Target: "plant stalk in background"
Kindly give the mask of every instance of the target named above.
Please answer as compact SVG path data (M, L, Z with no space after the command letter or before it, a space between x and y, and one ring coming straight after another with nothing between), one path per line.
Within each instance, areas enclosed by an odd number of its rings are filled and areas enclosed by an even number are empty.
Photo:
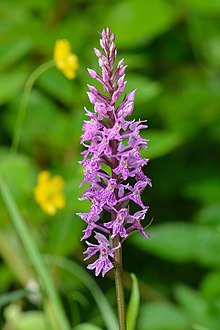
M27 106L30 94L34 84L38 77L46 71L54 66L54 62L55 61L51 60L49 61L44 63L34 70L27 80L24 87L24 92L23 92L17 116L14 130L12 138L11 151L14 154L16 154L19 146L21 135L22 128L25 116Z
M11 153L16 154L19 146L21 135L22 128L24 120L28 102L30 94L35 83L38 78L46 71L51 68L55 66L69 79L74 79L76 76L76 71L79 69L78 56L71 52L71 45L69 41L65 39L58 39L55 44L54 51L53 59L46 62L37 67L28 78L25 84L23 93L18 111L15 127L13 134L11 148Z
M77 213L87 224L82 240L88 239L93 234L98 243L97 245L87 241L88 249L83 253L87 254L85 260L97 254L98 258L86 268L95 271L96 277L101 273L103 277L110 270L114 267L119 321L119 330L126 330L124 292L122 282L122 241L128 237L131 232L138 229L144 237L149 238L141 224L149 207L142 202L141 193L147 185L151 185L151 180L144 174L142 167L148 163L148 159L141 159L140 149L147 147L147 141L140 136L140 130L148 127L144 121L126 120L125 118L133 113L135 90L121 98L126 84L125 77L125 67L123 59L115 65L116 55L115 37L108 28L102 31L100 43L102 50L94 49L95 54L98 58L101 74L92 69L88 69L90 76L102 84L104 93L100 93L96 87L88 85L90 91L87 93L90 101L94 106L94 113L84 108L90 120L84 122L83 129L84 133L81 137L81 142L86 148L82 153L84 157L80 163L84 166L84 173L85 177L82 184L86 183L90 186L84 191L81 200L85 199L92 202L89 213ZM128 205L131 200L141 208L135 214L130 215Z
M70 330L70 326L63 309L63 307L55 287L46 267L37 248L25 223L13 199L7 186L4 181L0 175L0 191L11 218L13 224L18 234L21 239L26 250L29 256L30 260L34 267L41 283L47 295L51 302L53 309L53 314L57 324L60 330Z

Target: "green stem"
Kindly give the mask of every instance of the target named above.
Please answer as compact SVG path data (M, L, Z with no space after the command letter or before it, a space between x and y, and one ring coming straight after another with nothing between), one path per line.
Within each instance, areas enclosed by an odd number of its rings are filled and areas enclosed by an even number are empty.
M49 62L44 63L35 69L29 77L26 82L24 87L24 91L21 100L20 105L18 111L15 127L13 134L11 148L11 152L14 154L18 153L17 152L20 140L21 132L28 102L29 96L34 84L40 75L55 65L53 60L47 61Z
M120 248L115 250L114 254L115 262L116 260L116 265L114 270L115 276L115 280L116 296L118 312L119 330L126 330L126 313L125 309L124 290L122 280L122 249ZM113 240L113 247L117 247L119 244L119 235L117 235Z
M45 254L47 255L43 255L45 263L53 266L60 267L71 273L79 279L90 291L93 297L96 302L108 330L117 330L117 320L115 315L107 299L94 279L83 269L76 263L73 261L60 256Z
M0 176L0 188L2 196L15 228L22 241L25 248L33 264L45 291L50 300L53 307L53 313L59 327L62 330L71 330L67 320L57 292L51 279L38 250L23 219L20 214L18 209L11 195L7 186L4 182Z
M17 247L15 248L15 245L11 243L10 237L6 232L2 230L0 233L0 254L5 261L12 270L16 276L16 277L20 283L25 287L28 282L28 281L34 277L30 268L25 264L20 252Z

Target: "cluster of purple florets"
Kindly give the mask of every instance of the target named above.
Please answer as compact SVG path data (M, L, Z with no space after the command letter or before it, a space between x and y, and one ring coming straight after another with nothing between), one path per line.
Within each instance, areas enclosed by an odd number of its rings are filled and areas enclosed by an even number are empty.
M98 259L93 263L88 265L88 269L95 270L96 277L101 271L103 276L113 267L114 251L122 246L120 242L126 238L133 230L139 230L142 235L148 238L140 222L144 219L148 208L142 201L141 193L147 185L151 185L151 181L142 171L143 166L148 163L148 159L141 158L140 149L147 147L147 141L140 136L140 130L147 127L145 121L131 121L124 119L132 114L134 106L134 98L136 90L132 91L119 102L120 97L124 90L126 84L124 80L126 67L123 59L115 66L116 48L114 42L115 37L108 28L102 31L100 43L103 52L95 48L94 52L98 58L101 74L88 68L89 75L103 85L104 93L100 93L94 86L88 85L90 91L87 93L90 101L94 106L94 113L84 108L89 119L84 121L81 143L87 148L82 153L84 157L80 163L84 166L84 173L85 177L82 184L88 183L89 187L84 191L81 200L89 200L92 204L88 213L77 213L87 224L82 240L88 239L93 234L99 244L93 244L87 241L88 249L83 253L87 254L85 260L98 253ZM140 211L130 215L128 207L129 200L140 206ZM104 211L111 215L103 219L100 217ZM112 242L117 237L118 245L113 247ZM130 181L135 183L131 185Z

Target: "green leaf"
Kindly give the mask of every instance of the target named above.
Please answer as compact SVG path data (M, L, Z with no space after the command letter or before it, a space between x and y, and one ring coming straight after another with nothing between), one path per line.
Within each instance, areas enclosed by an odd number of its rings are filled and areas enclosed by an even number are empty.
M199 227L193 224L180 222L173 223L167 223L149 228L148 233L153 237L150 239L144 239L138 235L131 237L130 241L141 249L152 253L161 257L178 263L182 263L188 261L194 261L205 266L220 266L220 260L219 256L220 246L220 233L211 228L205 227Z
M128 73L127 76L128 82L126 88L129 92L132 90L137 89L135 104L146 102L152 99L158 95L161 91L161 86L158 82L150 80L150 79L142 75L133 73ZM147 113L145 109L143 109L143 113Z
M135 330L136 328L136 322L139 311L140 299L140 294L138 285L138 281L135 275L136 274L131 274L132 282L132 287L131 294L127 310L126 320L127 324L127 329L130 330Z
M214 271L207 274L203 279L200 287L201 289L201 291L207 299L213 299L220 296L220 280L219 282L220 275L220 271L218 270L219 271Z
M198 223L204 224L206 225L219 227L220 211L220 205L219 203L215 203L210 205L203 207L205 208L200 209L198 213L196 214L195 219Z
M67 255L67 254L75 251L80 245L80 239L82 236L82 230L84 229L84 225L78 216L75 215L75 208L74 206L72 212L66 212L66 208L61 212L59 214L53 221L48 229L48 238L44 248L49 252L58 254L63 255ZM79 212L80 210L80 206L77 210Z
M144 0L130 0L123 2L121 1L110 7L104 18L103 26L111 26L112 31L117 35L118 41L121 47L126 47L131 46L133 47L139 43L142 43L154 38L168 30L174 22L176 18L176 7L163 0L146 1Z
M208 302L201 296L200 292L198 292L187 286L182 284L180 284L175 287L174 293L177 300L187 313L187 315L191 316L193 322L205 323L208 319L208 308L209 310Z
M147 149L142 151L142 155L147 158L154 159L152 158L157 158L165 155L171 152L183 143L183 141L180 136L176 133L174 132L155 130L144 130L146 131L142 132L142 137L147 139L148 141L149 139L148 147Z
M214 328L211 329L203 326L203 325L195 323L192 325L192 330L214 330Z
M79 88L75 80L69 80L56 68L54 68L44 74L38 79L37 84L39 86L45 90L47 92L54 98L59 101L64 103L65 104L70 105L75 104L79 102L79 95L81 95Z
M144 250L149 251L163 258L177 262L184 262L192 258L193 254L192 250L194 242L194 234L191 230L191 226L185 223L167 223L149 228L148 231L152 238L147 240L138 235L136 235L129 240L140 248Z
M55 151L56 155L59 148L62 152L66 151L68 147L74 148L74 151L80 147L80 136L84 113L81 109L77 108L70 114L60 111L57 105L50 99L43 94L34 89L31 94L28 101L27 110L25 116L25 129L22 130L21 139L21 146L33 154L34 145L49 146L50 152ZM15 119L11 117L16 114L8 113L5 118L6 124L8 126L8 130L13 130L14 128L11 123ZM13 105L16 111L18 106L17 103ZM74 124L74 130L73 127L73 122Z
M26 74L22 72L18 72L14 71L16 72L10 72L1 74L0 85L0 91L1 89L0 98L0 105L6 103L14 98L21 90L25 82L26 78Z
M12 187L13 185L12 193L14 197L20 206L24 201L27 202L27 200L32 194L33 186L36 172L33 164L31 160L27 156L19 155L15 156L8 153L0 152L0 175L3 176L8 185Z
M175 305L168 302L159 302L153 303L146 304L142 306L139 320L137 330L170 330L185 329L189 329L190 323L188 319L185 315L180 308L176 307Z
M199 12L203 13L207 15L220 13L220 2L217 0L202 1L200 0L187 0L186 3L189 7L191 9L196 10Z
M178 81L179 88L174 90L170 84L164 85L163 91L155 101L157 111L156 118L158 115L164 126L171 131L176 132L188 142L190 143L192 139L201 134L201 129L209 127L211 134L213 129L213 125L216 125L219 121L219 110L217 105L220 102L219 85L214 83L211 87L207 80L203 78L203 76L189 68L187 72L183 70L181 74L177 71L174 81ZM193 148L193 145L189 144L188 148ZM204 49L207 49L208 47L204 45ZM196 139L194 143L198 143ZM202 37L204 40L204 33Z
M100 327L93 325L89 323L82 323L84 324L77 325L77 326L72 329L74 330L102 330Z
M194 200L205 203L206 204L211 203L209 204L217 203L219 202L220 190L220 179L219 175L213 177L211 173L210 175L199 180L195 182L192 182L186 186L185 186L183 190L185 195L186 196Z
M16 300L23 298L27 296L28 292L27 290L18 290L10 292L0 295L0 309L3 306L8 304Z
M10 304L12 305L7 306L4 312L4 315L6 320L6 324L10 324L10 329L17 330L52 330L47 321L45 316L42 312L36 311L22 312L20 307L14 304Z
M1 283L1 288L6 288L10 287L11 283L14 282L14 278L11 268L10 270L10 266L5 263L3 263L0 265ZM0 253L3 260L5 260L5 256L3 256L2 249L2 242L0 242ZM1 232L3 232L2 229ZM1 233L0 236L1 238Z
M52 330L47 321L43 313L41 312L36 311L32 311L30 312L22 313L21 318L17 321L15 326L15 330Z
M34 278L34 275L31 268L26 262L24 256L24 252L21 243L19 239L15 234L10 225L8 230L0 230L0 253L2 257L7 265L7 269L11 271L11 280L8 284L8 288L10 284L14 282L14 278L16 278L16 281L20 283L24 288L30 280ZM1 285L5 284L4 283L4 270L0 269L1 277Z
M51 9L51 6L53 6L53 0L49 0L45 2L40 1L36 0L22 0L22 3L23 5L28 11L39 12L39 16L41 13L41 15L45 12L46 15Z
M0 69L4 69L4 70L11 66L15 63L20 59L24 57L27 53L29 53L32 47L32 42L31 38L27 37L25 38L24 36L24 38L3 43L0 44Z

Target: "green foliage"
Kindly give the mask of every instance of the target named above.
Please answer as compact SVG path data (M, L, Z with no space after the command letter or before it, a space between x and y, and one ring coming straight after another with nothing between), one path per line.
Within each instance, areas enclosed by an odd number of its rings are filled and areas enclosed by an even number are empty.
M15 300L17 300L27 296L28 292L27 290L18 290L16 291L11 292L4 294L2 294L0 298L0 307L1 307L10 303Z
M60 72L55 68L54 68L42 75L39 79L37 83L37 85L52 96L52 98L58 101L67 106L75 105L75 104L79 103L80 99L79 95L80 96L82 97L81 91L80 88L75 81L71 82L64 77L61 72ZM62 88L59 87L62 86Z
M14 155L6 154L2 153L1 157L0 166L0 173L2 177L6 180L9 185L13 187L12 191L15 198L20 201L23 200L23 202L28 195L32 193L32 189L34 181L36 170L35 171L31 162L31 159L24 155L20 155L15 159Z
M140 300L140 294L138 285L138 281L135 275L136 274L131 274L132 281L132 288L130 300L128 305L126 319L127 325L127 329L130 330L134 330L136 327L137 318L139 310Z
M172 330L181 329L185 330L189 328L190 323L187 318L181 310L181 309L177 307L174 304L167 302L152 303L146 304L142 306L138 329L143 330L147 329L154 330Z
M220 248L220 234L214 229L207 227L200 227L193 224L189 224L182 222L178 222L174 223L166 223L153 227L148 231L153 238L149 240L144 240L140 237L136 235L132 240L135 245L147 252L147 251L159 256L178 263L193 261L205 266L219 266L220 264L219 254Z
M29 329L36 330L51 330L51 328L46 319L43 313L38 311L31 311L24 313L22 313L18 306L14 305L11 305L6 308L5 313L5 317L12 330L31 330Z
M102 330L101 328L94 325L87 323L83 323L85 324L81 324L73 328L73 330Z
M207 302L200 294L200 293L190 288L183 285L180 285L175 288L175 295L177 300L183 308L187 311L189 316L191 316L192 320L199 322L202 324L207 321L208 313L208 309L209 307Z
M7 103L7 102L12 100L18 93L22 91L22 89L26 76L27 75L22 72L12 72L8 74L4 73L1 76L0 89L1 87L0 103L1 105Z
M117 3L112 7L107 16L107 20L114 31L120 36L119 39L121 46L126 46L133 47L138 44L150 39L154 38L168 30L175 20L176 11L174 6L169 5L167 1L160 0L156 0L148 4L145 0L140 0L137 6L137 2L133 0L123 1L124 2ZM123 16L123 24L121 24L121 19ZM158 17L155 21L155 14ZM142 24L147 21L147 24Z
M106 325L107 329L114 330L117 326L117 322L113 311L108 301L93 278L87 274L85 270L80 268L75 262L66 259L58 256L46 255L45 260L48 264L62 268L78 278L88 289L91 292L99 310L103 317L103 319ZM135 293L135 297L137 294L137 287L134 288ZM137 297L136 302L137 304Z
M41 261L41 268L51 272L49 280L62 299L63 309L71 328L75 330L116 329L115 299L111 274L104 279L93 279L87 272L85 263L81 263L85 246L80 240L85 224L76 216L76 212L87 212L90 203L77 201L85 187L79 187L83 174L78 162L81 158L80 138L85 106L92 110L86 95L87 83L92 84L93 80L88 74L87 67L97 69L97 62L92 50L98 46L98 32L107 26L115 33L119 59L124 58L128 67L126 71L126 92L137 89L134 112L130 119L137 118L147 121L149 128L143 132L143 137L149 140L148 148L141 154L151 160L145 170L154 185L143 192L144 203L150 206L148 218L142 222L144 226L154 217L153 223L146 230L153 238L145 239L137 233L125 242L123 252L125 270L136 274L140 289L139 293L136 277L131 288L125 274L126 298L131 297L128 303L128 329L135 329L136 319L138 330L219 330L220 319L219 286L220 268L220 238L219 234L220 204L219 146L220 138L220 77L220 0L192 0L180 1L168 0L78 1L0 0L0 71L0 141L0 174L8 188L11 200L17 207L13 213L0 196L0 328L4 330L59 330L60 326L54 321L53 298L45 290L40 304L34 304L26 293L28 283L33 280L43 283L31 246L34 244ZM54 43L57 38L66 38L70 40L73 50L79 57L80 68L76 79L69 81L54 67L47 70L37 79L29 96L16 156L10 150L16 121L24 87L27 79L36 68L52 59ZM66 207L53 216L46 215L35 202L33 191L37 181L37 174L42 170L48 170L53 174L63 176L65 183L64 192L66 199ZM26 228L25 236L30 244L29 249L11 220L17 215ZM131 213L138 211L132 202L130 208Z
M182 144L181 138L179 137L177 133L173 132L156 130L150 130L149 132L145 132L142 136L148 139L149 139L149 148L142 152L143 156L151 159L163 156L170 152Z
M6 69L14 64L21 59L27 54L29 53L32 47L32 45L31 38L27 37L27 38L10 41L6 42L0 46L0 68L2 69ZM13 80L16 81L16 77ZM11 78L10 81L13 81Z
M30 237L31 237L27 227L19 212L15 203L9 191L7 186L4 181L0 176L0 188L2 196L6 206L11 218L13 224L19 236L23 243L25 250L28 252L31 263L33 264L37 274L42 282L43 287L49 298L53 307L53 311L56 316L57 322L63 330L69 330L68 322L64 313L63 312L59 298L46 268L43 262L40 254L34 242ZM26 324L25 322L24 330L25 330ZM29 321L28 323L29 327L30 327Z

